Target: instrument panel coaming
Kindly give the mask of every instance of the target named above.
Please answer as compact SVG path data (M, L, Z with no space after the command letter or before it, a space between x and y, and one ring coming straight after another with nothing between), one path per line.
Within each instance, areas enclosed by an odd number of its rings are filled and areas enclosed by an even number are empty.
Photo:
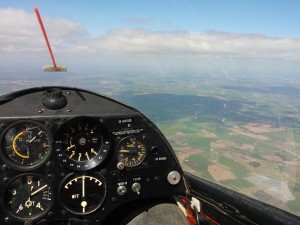
M103 96L79 89L60 87L62 93L67 99L67 105L59 109L48 109L42 104L48 88L28 89L0 105L0 136L1 140L0 151L0 188L1 192L0 203L0 222L10 224L24 224L24 221L33 221L33 224L42 221L66 220L72 218L86 219L93 224L98 224L116 209L131 201L170 196L174 194L184 194L186 190L183 179L173 176L174 182L168 181L168 176L178 173L182 176L182 171L167 141L155 126L145 117L135 109Z

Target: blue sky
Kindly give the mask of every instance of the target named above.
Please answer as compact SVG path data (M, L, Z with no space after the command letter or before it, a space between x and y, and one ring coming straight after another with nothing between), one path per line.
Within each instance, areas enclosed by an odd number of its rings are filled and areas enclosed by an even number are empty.
M274 0L270 1L252 0L234 0L224 1L210 0L186 1L167 0L139 1L135 0L121 1L61 1L55 0L47 1L1 0L0 5L0 67L11 71L11 64L26 66L30 69L50 62L48 53L33 11L34 6L38 7L41 14L51 43L58 61L69 66L70 70L79 70L79 65L94 68L105 67L119 69L140 67L158 71L162 74L165 70L224 71L238 73L242 71L267 72L269 73L286 71L293 73L298 73L300 69L300 1L294 0Z
M300 36L300 1L294 0L277 0L267 1L255 0L247 1L243 0L239 1L235 0L223 1L215 0L183 1L169 0L163 1L159 0L149 1L134 0L124 1L76 1L72 0L64 1L55 0L49 1L35 1L13 0L15 1L2 0L0 3L0 8L10 7L17 8L22 8L31 13L36 4L43 16L47 16L55 18L61 17L78 22L85 26L92 35L98 35L108 30L125 26L132 27L141 27L156 30L170 31L171 30L184 30L198 32L212 30L230 32L255 33L262 33L273 36Z

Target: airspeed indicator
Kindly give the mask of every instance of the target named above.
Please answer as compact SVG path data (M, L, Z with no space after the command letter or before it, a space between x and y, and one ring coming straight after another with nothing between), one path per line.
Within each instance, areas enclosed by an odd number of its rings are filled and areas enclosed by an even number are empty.
M0 154L5 161L10 165L16 169L21 170L31 170L36 168L40 166L48 160L50 156L52 148L52 140L51 135L47 128L41 124L34 121L18 121L8 126L1 137Z

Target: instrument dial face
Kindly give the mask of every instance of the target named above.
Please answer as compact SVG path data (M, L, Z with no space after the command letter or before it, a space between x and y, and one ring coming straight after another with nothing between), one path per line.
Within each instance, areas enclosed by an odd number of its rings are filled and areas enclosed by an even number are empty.
M146 146L144 142L138 138L133 136L130 136L125 138L120 141L117 147L118 160L122 163L127 167L134 167L142 163L145 158L146 154Z
M28 220L35 219L44 215L49 211L52 205L54 200L52 187L49 181L40 175L36 174L24 174L14 178L8 183L4 189L3 196L4 205L9 213L16 218L22 220Z
M79 215L83 215L91 213L98 209L104 201L106 194L106 183L105 178L101 175L96 173L92 175L81 175L77 176L72 174L63 181L60 188L60 198L64 205L66 209L72 213Z
M82 170L87 170L93 168L101 163L106 157L108 153L110 146L110 142L107 138L105 134L106 133L104 129L98 121L91 118L75 118L65 123L60 129L56 136L54 143L54 148L57 154L58 158L63 165L70 169L81 171Z
M33 169L39 166L45 162L49 157L52 149L51 142L51 138L50 134L46 128L42 125L35 122L31 121L29 122L20 122L14 123L7 128L5 130L1 139L1 153L4 159L9 164L13 167L17 169L28 170Z

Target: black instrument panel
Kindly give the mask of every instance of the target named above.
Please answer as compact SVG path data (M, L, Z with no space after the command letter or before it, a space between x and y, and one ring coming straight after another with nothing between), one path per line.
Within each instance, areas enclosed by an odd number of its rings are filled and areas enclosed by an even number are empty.
M30 221L34 224L44 224L56 222L66 222L72 219L86 221L92 224L100 224L117 209L129 210L128 203L133 204L137 201L146 201L157 198L168 197L178 194L185 194L187 188L182 170L168 142L155 125L136 109L104 96L80 89L64 87L40 87L17 92L0 97L0 188L1 192L0 201L0 222L8 224L23 224ZM59 105L63 97L68 104Z

